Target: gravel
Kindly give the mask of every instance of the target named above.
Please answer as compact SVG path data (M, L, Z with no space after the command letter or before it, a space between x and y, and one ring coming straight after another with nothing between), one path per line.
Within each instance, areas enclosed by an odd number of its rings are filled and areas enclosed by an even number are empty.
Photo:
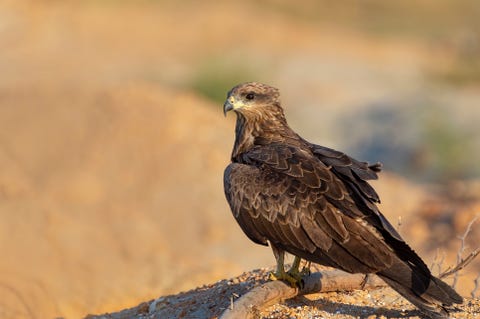
M422 318L421 314L409 303L389 288L380 288L371 291L361 290L342 292L333 292L297 297L264 309L252 309L255 318L262 319L291 319L295 318L306 319L325 319L356 318L367 319ZM235 300L254 287L267 281L270 268L264 268L241 274L240 276L206 285L189 291L162 297L119 312L99 315L89 315L85 319L164 319L177 318L200 319L214 319L219 317L225 309L232 306ZM465 319L480 318L480 299L466 299L463 305L458 306L457 312L451 312L451 317Z

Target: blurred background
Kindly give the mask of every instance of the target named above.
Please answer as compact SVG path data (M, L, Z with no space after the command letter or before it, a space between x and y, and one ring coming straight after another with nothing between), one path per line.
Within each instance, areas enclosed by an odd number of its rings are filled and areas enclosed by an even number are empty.
M92 0L76 1L4 0L0 2L0 252L0 318L79 318L87 314L119 310L162 295L186 290L256 268L275 264L270 249L254 245L243 235L233 219L223 195L223 169L228 163L233 140L234 116L223 117L222 106L227 90L240 82L258 80L279 87L290 124L302 136L314 142L345 151L358 159L384 163L384 171L374 184L382 199L382 210L402 234L436 271L455 263L462 233L480 211L480 6L476 0L441 1L437 0L408 1L350 0L339 2L311 0L216 1ZM470 296L480 269L477 261L458 280L457 287L464 296ZM464 246L467 253L480 243L480 220L473 224Z

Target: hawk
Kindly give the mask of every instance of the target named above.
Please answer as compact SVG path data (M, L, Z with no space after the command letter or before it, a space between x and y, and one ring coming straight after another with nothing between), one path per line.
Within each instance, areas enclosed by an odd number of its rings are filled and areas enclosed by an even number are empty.
M299 285L302 275L299 267L301 259L336 268L351 273L375 273L390 286L431 318L447 318L449 306L463 302L462 297L448 285L432 275L425 263L406 243L375 205L380 202L379 197L368 181L376 179L381 169L381 163L371 165L357 160L339 151L308 142L292 130L287 123L280 101L278 89L261 83L251 82L238 85L229 91L224 106L225 115L232 109L236 114L235 140L230 163L224 171L224 191L234 217L245 234L254 242L261 245L271 245L277 264L273 277ZM285 272L284 265L285 251L295 256L291 269Z

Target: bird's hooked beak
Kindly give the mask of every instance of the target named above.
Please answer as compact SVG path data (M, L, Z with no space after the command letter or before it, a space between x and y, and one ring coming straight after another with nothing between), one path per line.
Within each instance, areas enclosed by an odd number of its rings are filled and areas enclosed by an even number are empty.
M224 113L225 117L227 113L228 112L232 110L237 110L242 108L245 106L243 102L239 100L236 100L234 96L229 96L226 101L225 100L223 111L224 109Z

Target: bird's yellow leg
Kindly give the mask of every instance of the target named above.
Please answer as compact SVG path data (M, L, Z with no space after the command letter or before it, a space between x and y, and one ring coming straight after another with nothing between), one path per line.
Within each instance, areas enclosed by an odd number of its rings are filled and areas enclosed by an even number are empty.
M302 275L299 269L300 264L301 260L301 258L297 256L295 256L294 260L291 267L288 271L288 275L289 274L294 277L297 277Z
M282 280L285 276L286 274L284 268L284 255L285 255L284 251L278 248L271 243L270 243L274 256L276 260L276 270L275 272L271 272L269 276L271 280Z
M272 280L282 280L287 282L293 287L303 287L302 275L298 270L300 262L300 258L296 256L291 269L287 272L285 272L284 265L284 258L285 252L271 244L272 249L277 263L275 272L270 273L269 278ZM297 272L293 271L295 266Z
M287 273L292 277L297 279L297 286L302 288L303 282L302 276L310 275L310 268L311 262L307 261L306 265L300 270L301 257L295 256L294 260L291 267L288 271Z

